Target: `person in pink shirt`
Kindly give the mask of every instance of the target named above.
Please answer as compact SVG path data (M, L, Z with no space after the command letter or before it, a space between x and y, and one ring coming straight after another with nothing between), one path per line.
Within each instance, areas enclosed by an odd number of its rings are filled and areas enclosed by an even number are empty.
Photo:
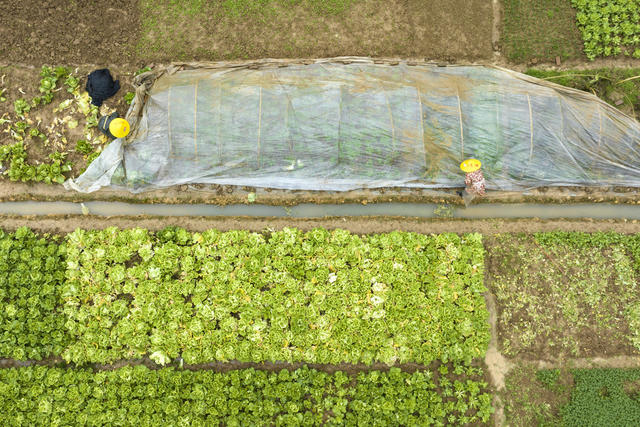
M460 168L466 173L465 180L466 189L465 190L465 195L462 196L465 201L465 204L467 204L476 197L485 196L485 179L481 170L481 163L478 159L466 159L461 163Z

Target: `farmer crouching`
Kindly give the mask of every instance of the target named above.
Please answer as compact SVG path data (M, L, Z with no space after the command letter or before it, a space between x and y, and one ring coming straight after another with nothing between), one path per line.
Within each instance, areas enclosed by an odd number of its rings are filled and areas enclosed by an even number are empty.
M480 197L485 195L485 179L481 170L481 162L476 159L467 159L461 163L460 168L466 173L465 180L465 184L466 186L464 194L462 196L466 206L476 197Z
M108 116L102 116L98 122L98 126L99 130L110 138L123 138L128 135L130 130L130 125L125 119L119 118L118 112L114 112L114 113Z

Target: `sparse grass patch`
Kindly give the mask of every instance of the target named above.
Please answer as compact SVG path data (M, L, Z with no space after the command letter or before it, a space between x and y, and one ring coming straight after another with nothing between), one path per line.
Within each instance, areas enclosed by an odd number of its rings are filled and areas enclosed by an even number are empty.
M425 3L419 0L220 0L213 2L194 0L140 0L139 5L141 31L136 50L139 57L149 61L200 60L212 61L257 58L295 58L344 56L348 55L447 58L488 58L491 54L491 6L485 0L437 0Z
M613 233L539 233L534 235L514 234L496 236L488 241L487 257L489 274L488 287L495 294L498 307L498 325L501 350L505 355L539 359L568 356L579 357L637 353L638 335L636 317L640 309L640 296L636 285L637 238Z
M540 370L529 364L518 364L510 371L505 380L505 388L501 394L505 410L507 425L512 426L552 426L560 424L560 410L569 400L571 390L573 386L573 378L568 370Z
M554 60L557 55L563 60L582 57L582 40L576 24L576 11L571 7L570 0L503 0L503 34L502 38L503 52L509 60L516 62L526 62L532 59L549 62Z

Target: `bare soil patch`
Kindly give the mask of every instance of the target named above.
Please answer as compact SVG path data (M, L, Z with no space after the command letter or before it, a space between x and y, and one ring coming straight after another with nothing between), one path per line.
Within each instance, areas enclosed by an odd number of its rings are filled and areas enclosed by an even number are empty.
M107 3L98 3L88 0L77 0L45 2L34 0L3 0L0 17L0 62L39 65L48 63L65 64L100 64L107 66L135 61L135 45L139 32L139 14L136 0L112 0Z

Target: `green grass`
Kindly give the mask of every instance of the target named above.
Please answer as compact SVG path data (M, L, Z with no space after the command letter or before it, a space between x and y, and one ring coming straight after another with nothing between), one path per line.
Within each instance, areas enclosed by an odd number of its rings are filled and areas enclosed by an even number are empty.
M270 25L277 25L279 33L296 21L300 21L300 16L311 25L309 33L302 32L295 42L304 42L311 37L317 39L321 22L327 18L331 20L347 11L353 4L362 0L222 0L214 2L206 2L202 0L141 0L140 4L142 36L137 46L138 54L148 58L156 54L170 54L173 59L189 59L195 55L211 59L245 59L256 55L255 51L258 45L270 44L273 51L286 50L287 42L283 41L279 47L277 41L273 43L274 37L281 37L282 33L270 35Z
M576 25L576 11L571 7L570 0L503 0L503 16L502 49L507 58L511 61L522 63L535 59L542 62L553 62L557 56L564 60L583 57L581 36Z
M533 69L526 70L526 74L565 86L593 93L613 106L622 110L640 120L640 68L606 68L608 69L552 71Z
M542 233L534 235L499 235L487 241L488 248L487 259L489 273L487 285L496 298L499 313L498 325L501 350L508 356L522 356L536 358L568 356L579 357L597 355L637 353L640 348L639 330L640 298L637 282L637 238L610 233Z
M533 365L521 363L516 365L508 374L505 381L505 390L500 394L505 406L506 424L512 426L552 426L561 425L569 427L591 426L595 427L626 426L630 427L640 425L640 369L551 369L537 370Z

